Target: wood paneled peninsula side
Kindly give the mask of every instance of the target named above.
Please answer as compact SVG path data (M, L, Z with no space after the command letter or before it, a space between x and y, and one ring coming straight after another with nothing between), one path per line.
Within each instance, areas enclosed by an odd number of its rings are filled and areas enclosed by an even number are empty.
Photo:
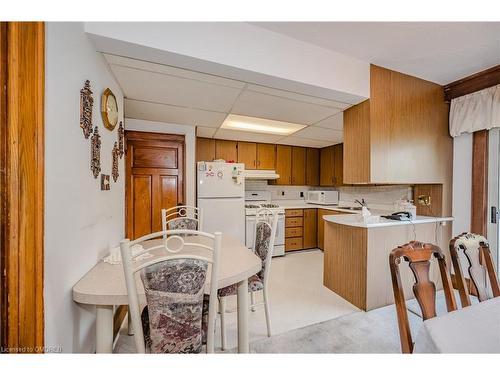
M424 242L437 244L446 254L446 259L449 268L448 240L451 236L451 217L438 217L418 216L411 222L390 221L381 217L378 223L366 224L362 220L360 215L324 215L324 285L328 288L359 308L367 311L394 303L388 258L391 250L414 239ZM409 268L402 265L401 270L401 277L406 298L413 299L412 284L413 277ZM439 289L439 270L437 264L431 262L431 277Z

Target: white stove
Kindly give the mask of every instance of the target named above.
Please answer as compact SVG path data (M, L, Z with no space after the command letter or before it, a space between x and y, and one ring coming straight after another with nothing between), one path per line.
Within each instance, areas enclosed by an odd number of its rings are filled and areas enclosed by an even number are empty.
M278 215L278 221L275 242L273 252L273 256L280 256L285 255L284 247L285 241L285 210L279 206L279 204L270 202L271 198L271 192L265 191L245 191L245 215L246 219L245 232L246 246L249 248L253 248L254 237L255 218L256 214L259 209L265 208Z

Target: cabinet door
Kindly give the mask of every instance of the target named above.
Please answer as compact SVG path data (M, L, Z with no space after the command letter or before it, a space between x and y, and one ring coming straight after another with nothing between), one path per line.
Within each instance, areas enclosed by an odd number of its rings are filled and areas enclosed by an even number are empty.
M367 183L371 182L371 174L370 165L371 161L370 130L370 101L367 100L363 102L347 109L344 113L343 123L344 127L344 142L345 154L343 159L344 173L343 180L345 184L356 183Z
M245 169L257 169L257 144L250 142L238 142L237 147L238 163L245 163Z
M320 186L334 186L334 151L333 146L329 146L321 149L320 152Z
M216 159L223 159L226 161L236 161L237 159L237 142L235 141L221 140L216 140L216 141L215 147Z
M196 161L213 161L215 158L215 139L203 138L198 137L196 140L197 145L196 150Z
M276 167L276 146L271 144L257 143L257 169L266 170L274 170Z
M307 164L306 173L306 185L311 186L319 186L319 175L320 171L319 158L319 153L320 153L319 149L313 148L307 148L306 155L306 166Z
M292 163L292 185L306 185L306 149L303 147L292 147L292 157L291 155Z
M334 163L334 184L335 186L339 186L343 185L343 144L338 144L334 146L333 145Z
M317 209L304 209L303 234L303 249L313 248L317 247L317 237L318 233L317 222Z
M280 185L291 185L292 183L291 179L292 157L292 147L283 145L277 145L276 150L276 173L280 175L280 179L275 180L275 184Z

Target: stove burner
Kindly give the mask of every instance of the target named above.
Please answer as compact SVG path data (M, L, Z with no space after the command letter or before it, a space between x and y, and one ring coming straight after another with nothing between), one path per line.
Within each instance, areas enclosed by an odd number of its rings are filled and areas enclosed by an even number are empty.
M266 203L259 205L263 208L279 208L279 205L278 204L270 203Z
M258 205L251 204L247 204L246 203L245 208L260 208L260 206Z

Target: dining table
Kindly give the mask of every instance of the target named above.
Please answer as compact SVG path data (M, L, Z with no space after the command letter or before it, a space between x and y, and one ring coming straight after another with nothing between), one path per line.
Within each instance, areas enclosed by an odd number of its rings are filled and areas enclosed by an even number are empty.
M128 296L122 264L111 264L101 260L80 279L73 287L73 299L76 303L95 306L96 314L96 353L113 353L113 325L115 306L128 305ZM262 263L259 257L239 240L229 234L223 234L219 259L218 289L237 284L237 311L238 353L248 353L249 349L248 320L249 305L248 300L248 278L261 270ZM199 255L200 248L196 246L189 246L188 243L204 243L208 238L194 235L190 236L181 253L192 255ZM145 293L142 282L137 274L136 280L140 303L145 307L146 303ZM141 243L145 249L156 247L163 239L156 239ZM208 274L205 292L209 293L209 287L210 274ZM151 255L154 257L163 255L155 249Z
M425 320L416 337L414 346L413 353L500 353L500 297L496 297L470 306L459 309L437 317Z

